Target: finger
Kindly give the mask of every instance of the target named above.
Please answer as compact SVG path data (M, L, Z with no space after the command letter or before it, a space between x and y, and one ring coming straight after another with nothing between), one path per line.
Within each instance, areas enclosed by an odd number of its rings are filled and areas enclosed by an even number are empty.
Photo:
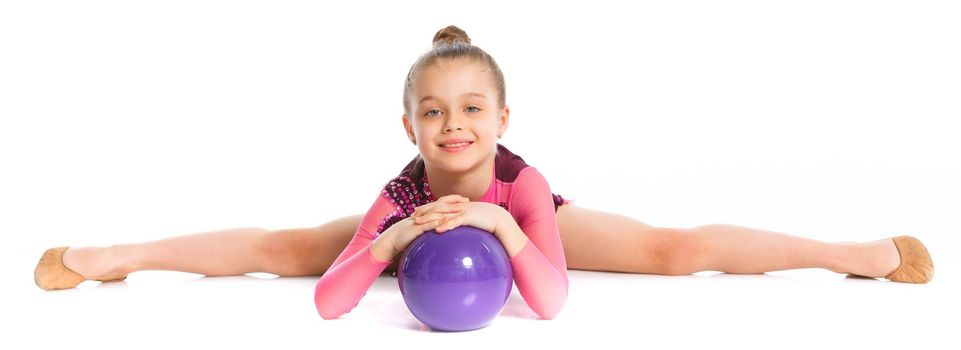
M419 213L412 214L415 218L428 215L431 213L449 213L460 212L466 209L465 208L464 204L446 204L444 205L436 205L429 208L426 208Z
M440 206L444 205L444 203L437 201L420 206L415 208L415 211L410 215L414 217L425 215L430 212L435 211Z
M442 197L442 200L438 200L450 203L462 203L469 202L469 199L463 196L456 194L446 196Z
M427 211L429 210L432 205L433 207L433 203L427 203L420 206L417 206L412 214L412 216L417 216L422 215Z
M434 231L441 232L445 232L461 225L463 219L459 216L457 216L449 219L439 225Z
M437 227L443 224L444 223L439 220L436 220L429 222L420 225L416 225L414 226L420 228L416 231L420 231L422 233L432 230L436 230Z
M415 217L423 215L427 212L432 211L432 209L438 206L459 204L468 202L465 199L458 199L457 197L464 198L457 195L448 195L441 198L434 202L429 203L416 207L414 212L410 215Z
M445 224L446 220L435 220L431 226L431 227L435 232L440 233L444 231L437 230L439 229L437 228Z
M465 204L463 203L457 203L453 204L450 204L437 207L437 211L444 212L457 212L465 210Z
M428 223L433 221L442 219L444 215L443 213L429 213L422 216L415 218L414 219L415 224L421 224Z
M452 229L463 224L466 216L462 213L459 214L449 214L449 216L441 220L441 224L439 227L443 231L447 231Z
M439 220L445 217L456 216L461 214L464 210L452 210L448 211L436 211L430 212L418 217L413 218L416 224L420 224L428 222L435 220Z
M434 224L441 224L445 221L454 216L459 215L458 213L429 213L424 216L414 219L414 224L416 225L429 226L428 230L438 226Z

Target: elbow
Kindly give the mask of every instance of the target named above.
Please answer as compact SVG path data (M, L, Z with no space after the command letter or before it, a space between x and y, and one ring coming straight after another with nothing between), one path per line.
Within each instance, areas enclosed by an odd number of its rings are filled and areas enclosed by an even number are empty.
M548 320L553 319L562 311L566 302L568 294L566 279L563 284L556 287L538 291L533 289L522 283L518 287L531 309L542 319Z
M561 311L563 308L563 304L560 305L548 307L543 308L537 312L541 319L548 320L554 319Z
M325 320L336 319L344 313L337 309L335 304L332 299L323 286L324 279L321 279L317 284L315 288L314 302L318 314Z
M330 303L315 295L315 306L318 313L324 320L329 320L338 318L342 313L335 309Z
M319 297L319 295L315 295L315 306L318 313L324 320L328 320L335 319L345 313L330 302Z
M559 298L551 303L546 303L538 308L539 309L534 310L538 315L541 319L548 320L554 319L562 310L566 302L566 295Z
M317 310L319 315L325 320L330 320L338 318L343 313L337 312L328 308L324 308L319 305L317 305Z
M540 318L544 320L551 320L555 318L559 312L559 310L552 312L543 312L539 314Z
M319 315L325 320L330 320L338 318L344 314L349 313L357 304L352 307L343 307L348 304L340 304L329 301L325 302L316 298L315 299L315 306Z

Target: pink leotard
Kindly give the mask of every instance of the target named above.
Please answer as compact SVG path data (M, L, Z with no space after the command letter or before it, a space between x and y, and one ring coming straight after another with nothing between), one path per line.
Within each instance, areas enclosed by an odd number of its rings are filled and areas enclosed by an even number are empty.
M494 167L494 179L480 201L497 204L506 209L529 239L524 248L514 256L510 257L515 285L530 308L544 319L552 319L560 312L567 298L568 280L565 258L556 220L556 210L560 205L573 202L551 192L547 181L540 173L502 145L498 144ZM370 247L373 240L393 224L410 216L417 207L437 200L430 191L423 161L418 154L401 173L386 184L362 220L351 241L317 283L315 289L315 306L323 319L333 319L353 309L373 283L392 261L380 261L371 254Z

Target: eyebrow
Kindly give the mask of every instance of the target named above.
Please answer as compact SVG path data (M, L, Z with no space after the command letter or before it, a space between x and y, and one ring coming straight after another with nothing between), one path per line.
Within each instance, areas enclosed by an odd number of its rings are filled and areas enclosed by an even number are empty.
M468 92L461 95L462 96L475 96L486 99L487 97L483 94L475 92ZM427 100L432 99L438 99L434 96L425 96L425 97L421 99L418 103L422 103Z

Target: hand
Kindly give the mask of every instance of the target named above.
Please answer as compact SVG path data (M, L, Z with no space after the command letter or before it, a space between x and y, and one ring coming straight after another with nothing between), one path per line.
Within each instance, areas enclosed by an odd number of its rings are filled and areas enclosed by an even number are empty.
M394 224L380 236L389 236L392 244L393 255L403 251L416 238L425 232L435 229L452 217L463 212L470 199L456 194L442 197L436 201L417 207L411 216Z
M469 203L469 199L465 197L456 194L440 197L437 201L420 206L415 209L414 213L409 217L414 220L414 224L420 225L440 220L436 224L441 224L455 214L459 213L464 210L464 205Z
M472 226L485 231L490 232L496 235L497 226L500 219L506 212L503 208L491 203L481 202L469 202L465 204L465 209L460 212L452 214L443 220L442 224L435 228L436 232L441 233L463 225Z

